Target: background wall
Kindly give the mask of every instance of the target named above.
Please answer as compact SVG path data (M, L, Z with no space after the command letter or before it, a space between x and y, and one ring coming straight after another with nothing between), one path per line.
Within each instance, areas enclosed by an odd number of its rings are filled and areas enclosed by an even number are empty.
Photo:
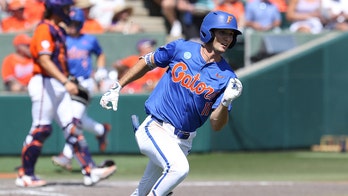
M268 63L255 64L254 67L264 67L247 73L242 69L237 71L237 75L240 75L244 87L242 96L235 101L228 125L221 132L213 132L208 122L200 130L194 142L193 152L248 150L263 150L308 148L312 145L319 143L320 137L325 134L348 134L347 126L348 96L347 86L348 82L348 69L347 64L348 34L339 34L335 36L323 37L320 41L315 40L302 48L275 57ZM130 118L131 114L138 114L141 120L145 118L144 103L148 95L121 95L119 102L119 108L117 112L103 110L98 103L101 96L96 94L88 111L91 116L100 121L111 123L113 128L109 136L109 145L107 149L107 153L139 153L132 130ZM29 97L25 95L18 95L0 94L0 124L2 125L0 141L0 154L20 154L21 146L31 124L30 109L31 105ZM64 142L61 131L55 126L53 135L46 141L43 152L48 154L60 152ZM92 152L98 152L96 140L91 134L85 133Z

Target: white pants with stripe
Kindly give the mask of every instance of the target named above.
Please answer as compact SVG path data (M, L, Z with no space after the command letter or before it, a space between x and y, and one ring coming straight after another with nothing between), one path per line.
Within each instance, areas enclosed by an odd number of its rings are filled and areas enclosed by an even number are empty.
M136 139L141 153L149 157L149 161L146 168L143 176L139 183L137 189L133 192L132 196L145 196L147 195L164 196L168 195L175 187L185 179L189 171L189 164L186 156L188 155L191 149L193 140L196 135L196 132L191 133L190 137L186 140L178 138L174 133L174 127L167 123L160 124L149 116L148 116L139 127L135 134Z

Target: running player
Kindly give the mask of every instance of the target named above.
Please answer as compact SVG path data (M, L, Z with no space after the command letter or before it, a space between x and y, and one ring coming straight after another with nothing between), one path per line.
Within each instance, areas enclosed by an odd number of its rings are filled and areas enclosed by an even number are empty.
M106 140L106 136L111 127L109 124L102 124L89 117L86 110L87 106L89 103L90 95L95 91L96 87L95 81L91 76L93 69L92 54L96 55L97 70L96 75L100 78L107 78L107 71L105 68L105 56L97 39L94 35L86 34L81 34L80 31L84 23L85 19L83 11L78 8L71 8L70 15L71 22L68 28L68 34L66 42L67 47L69 72L75 81L81 86L80 91L84 92L77 95L72 95L74 117L81 120L81 126L83 130L86 130L96 135L99 145L99 149L101 152L105 151L107 141ZM53 156L52 159L53 163L62 167L68 170L72 169L73 148L70 144L66 143L62 152L59 156Z
M196 42L179 39L159 48L153 52L145 55L107 92L103 95L100 101L101 106L107 109L117 110L117 105L120 89L124 86L138 78L148 71L156 67L169 68L151 94L145 104L145 109L148 116L134 133L141 152L149 157L149 161L139 185L132 195L158 195L165 196L171 193L174 188L185 179L189 171L189 164L186 157L190 152L193 140L196 135L196 129L202 126L208 118L210 118L211 128L216 131L220 130L227 124L232 101L242 93L242 85L230 66L221 55L228 49L233 47L240 32L237 27L236 19L233 15L219 11L209 12L205 17L200 28L200 36L202 44Z
M74 2L71 0L46 0L44 18L38 25L34 32L30 48L34 61L34 75L31 79L28 86L28 90L32 103L32 125L29 133L25 139L22 150L22 164L18 171L18 176L15 182L16 185L22 187L37 187L46 185L46 181L37 178L35 174L35 166L40 154L44 142L50 135L52 131L52 121L54 119L64 132L64 136L67 142L73 146L74 153L81 167L84 178L84 185L90 186L108 177L116 171L116 164L111 164L112 161L107 162L103 167L97 167L93 161L86 142L80 127L80 120L73 117L72 103L70 94L77 95L79 90L76 84L68 80L67 58L65 40L65 31L58 25L61 23L69 24L70 20L69 15L70 7Z

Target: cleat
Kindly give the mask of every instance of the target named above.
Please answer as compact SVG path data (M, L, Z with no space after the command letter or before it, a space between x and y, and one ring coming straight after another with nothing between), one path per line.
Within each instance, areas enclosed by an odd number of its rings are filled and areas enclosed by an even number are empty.
M62 154L58 155L60 156L53 156L51 159L54 165L56 165L62 167L62 168L67 170L70 171L72 170L72 160L68 158Z
M30 176L24 174L24 172L23 168L20 168L18 171L18 176L15 181L16 186L23 187L41 187L46 185L47 183L47 182L38 178L34 175Z
M84 185L87 186L92 186L101 181L102 180L106 179L112 175L116 170L117 169L116 165L110 165L112 166L96 167L91 169L90 168L90 172L88 172L89 169L83 169L82 172L84 175Z
M95 137L97 138L99 145L99 150L102 152L104 152L106 148L107 144L107 137L106 137L108 132L111 130L111 125L106 123L104 125L103 123L104 129L104 133L100 136Z

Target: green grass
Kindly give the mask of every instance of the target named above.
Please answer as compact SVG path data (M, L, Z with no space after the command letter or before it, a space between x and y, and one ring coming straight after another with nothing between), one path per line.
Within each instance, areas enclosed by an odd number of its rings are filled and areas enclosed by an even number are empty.
M237 180L294 181L344 181L348 180L348 153L324 153L304 151L285 151L283 152L241 152L221 153L193 154L188 156L190 164L190 172L187 180ZM116 161L118 168L117 173L110 178L116 180L137 180L141 177L147 162L147 157L140 155L94 155L94 159L98 163L105 159L111 159ZM63 179L70 178L78 179L82 177L76 161L74 161L74 170L70 172L62 170L51 163L49 155L40 157L36 167L36 173L45 178L59 178ZM19 157L7 156L0 156L0 173L9 173L14 172L14 168L19 165Z

